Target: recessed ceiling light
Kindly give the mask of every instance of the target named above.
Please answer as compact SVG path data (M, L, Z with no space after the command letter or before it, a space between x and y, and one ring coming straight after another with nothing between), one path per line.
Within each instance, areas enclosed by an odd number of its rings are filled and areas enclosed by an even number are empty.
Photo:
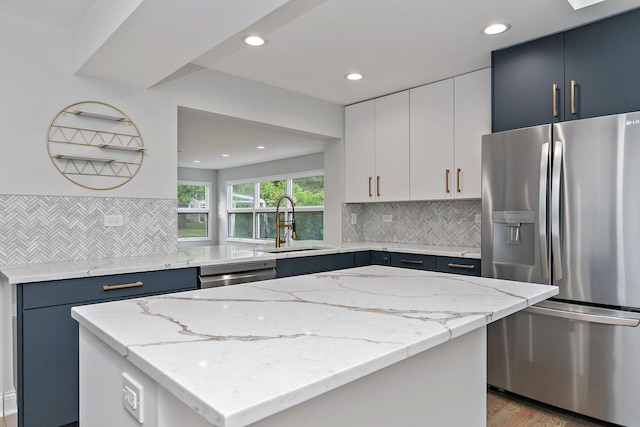
M568 0L568 1L575 11L576 10L604 1L605 0Z
M257 146L256 148L260 150L267 148L264 146Z
M200 163L200 160L194 160L193 163Z
M222 154L222 157L229 157L229 154Z
M345 75L345 78L352 81L357 81L363 79L364 75L363 75L359 73L350 73Z
M510 24L498 23L499 24L494 24L487 27L483 30L483 33L487 35L495 35L500 34L510 29Z
M265 45L267 41L266 39L259 36L251 35L250 36L246 36L242 39L244 43L248 45L253 47L257 47Z

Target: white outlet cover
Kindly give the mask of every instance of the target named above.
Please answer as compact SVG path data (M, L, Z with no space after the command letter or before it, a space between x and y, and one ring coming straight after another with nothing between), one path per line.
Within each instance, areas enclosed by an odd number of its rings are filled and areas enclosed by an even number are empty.
M123 406L133 417L137 419L139 423L143 424L143 386L133 379L130 375L123 371L122 376L122 402Z
M352 213L351 216L351 225L356 225L357 223L357 215L356 213Z
M393 222L392 215L383 215L383 222Z
M104 226L108 227L112 227L113 226L118 227L123 226L123 216L119 214L106 215L105 213L104 218Z

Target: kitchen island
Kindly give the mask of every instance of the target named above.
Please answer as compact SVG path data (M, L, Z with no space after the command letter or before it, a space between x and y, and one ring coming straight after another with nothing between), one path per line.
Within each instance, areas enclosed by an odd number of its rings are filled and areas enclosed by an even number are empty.
M124 408L122 373L126 373L136 384L134 400L146 427L175 425L232 427L249 426L329 426L448 425L484 425L485 416L486 325L556 294L557 287L376 266L370 266L318 274L73 308L72 315L80 324L80 423L93 426L138 426L138 420Z

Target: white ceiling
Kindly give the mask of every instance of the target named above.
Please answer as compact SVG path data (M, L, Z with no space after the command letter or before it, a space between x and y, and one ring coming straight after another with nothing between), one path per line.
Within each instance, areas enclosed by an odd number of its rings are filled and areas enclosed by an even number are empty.
M0 10L75 30L78 56L77 73L133 86L150 87L188 63L195 64L343 105L349 104L490 66L490 51L568 29L640 6L640 0L609 0L575 11L566 0L212 0L190 0L177 3L171 0L0 0ZM237 146L255 133L255 127L240 136L243 127L234 122L230 125L236 132L231 140L221 141L225 147ZM487 24L507 21L512 27L506 34L486 37L480 32ZM260 48L247 47L241 43L242 36L252 32L268 37L268 43ZM347 81L343 75L353 71L362 72L366 78L358 82ZM220 127L223 118L218 116L210 119ZM194 111L182 111L181 120L185 120ZM181 149L192 141L180 139ZM120 69L128 69L127 75L117 74ZM190 119L203 121L201 113ZM107 14L111 22L102 22ZM118 60L127 65L119 68ZM107 60L111 67L101 66Z
M182 107L178 108L178 138L179 142L178 167L185 167L211 169L217 170L322 152L324 151L324 141L327 137L300 132L274 126ZM262 145L266 149L256 149ZM221 156L228 153L228 157ZM194 160L200 161L197 165Z

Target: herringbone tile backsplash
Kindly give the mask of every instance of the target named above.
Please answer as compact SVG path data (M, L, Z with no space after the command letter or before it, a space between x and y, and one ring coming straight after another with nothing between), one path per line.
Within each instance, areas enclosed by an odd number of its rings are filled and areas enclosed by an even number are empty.
M343 204L343 241L359 241L408 243L443 246L474 247L480 247L480 224L475 222L475 217L481 213L481 200L462 200L458 201L409 202L383 203ZM357 217L357 225L351 225L351 216L354 212ZM391 215L392 222L383 222L383 215Z
M53 262L71 260L173 253L177 247L177 201L173 199L155 199L9 195L0 195L0 265ZM123 216L123 227L104 227L104 214L118 214Z

